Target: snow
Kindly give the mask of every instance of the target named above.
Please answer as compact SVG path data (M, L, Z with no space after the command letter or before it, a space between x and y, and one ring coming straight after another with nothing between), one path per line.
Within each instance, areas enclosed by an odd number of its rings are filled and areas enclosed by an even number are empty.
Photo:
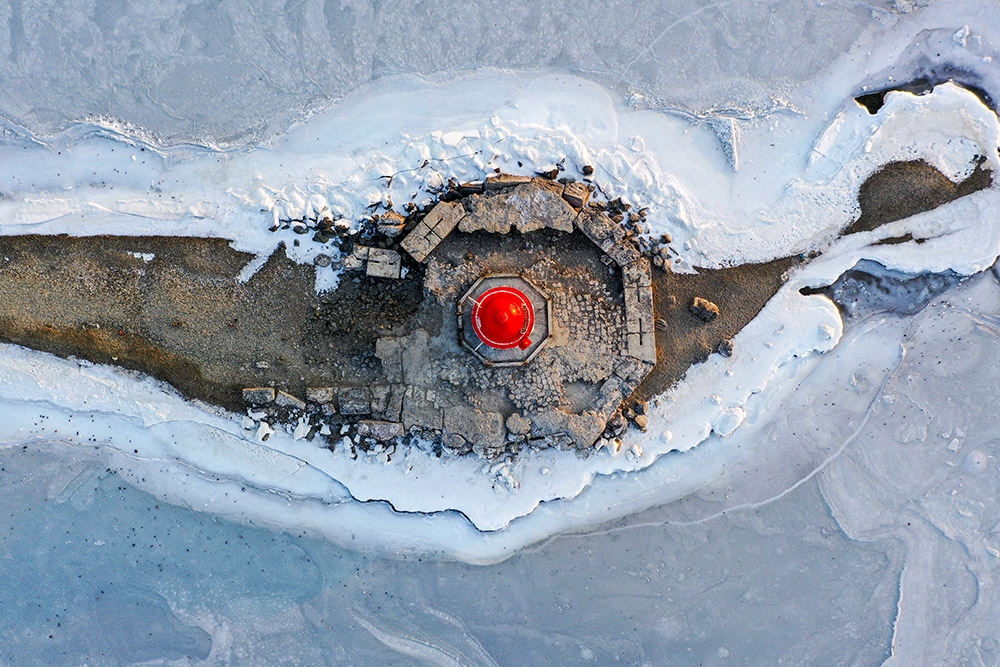
M99 65L94 90L61 106L31 99L18 72L3 111L34 129L8 124L0 135L0 233L222 236L257 257L239 276L246 281L289 232L268 230L275 219L328 212L354 220L373 202L421 200L443 177L475 178L495 167L528 173L565 157L568 170L592 163L600 186L650 210L653 232L673 235L686 271L820 250L735 339L736 355L696 365L651 411L648 433L630 432L621 450L582 459L560 452L534 452L511 464L430 457L418 449L384 462L329 452L283 428L184 401L169 388L134 374L3 345L0 351L0 507L10 508L0 579L8 591L57 569L62 583L37 586L38 609L69 608L71 636L101 635L125 621L115 607L134 605L164 631L151 645L106 641L104 649L120 663L188 656L209 661L273 662L275 655L378 663L395 658L465 663L688 662L915 664L996 660L997 456L993 419L1000 289L989 271L946 293L913 318L877 315L845 326L833 303L798 290L828 284L863 259L906 274L949 269L970 277L993 265L1000 251L997 186L871 232L836 237L854 216L859 183L888 161L923 158L955 181L970 173L980 155L997 171L1000 131L995 114L967 88L944 82L928 94L890 93L878 114L868 114L851 96L954 65L958 80L1000 95L995 50L1000 28L989 6L941 1L926 7L865 8L853 3L795 7L802 11L685 5L650 19L644 48L598 56L606 74L580 69L597 37L553 40L574 72L550 71L542 47L512 60L534 71L485 70L475 58L427 72L394 40L380 68L398 73L373 80L324 71L336 104L289 120L290 102L318 65L282 75L271 62L260 66L280 92L263 104L264 132L243 104L226 112L196 112L193 93L178 109L114 100L117 113L154 131L96 117L117 63ZM55 654L24 628L49 628L48 619L21 607L12 626L0 626L11 655L99 662L94 649L71 642ZM753 59L740 41L750 28L773 47L792 34L798 51ZM179 8L169 4L154 20L191 49L200 49L196 33L184 38ZM273 33L305 41L319 23L281 18ZM13 18L12 45L34 34L19 5L2 9ZM71 575L76 551L96 571L80 584ZM194 141L205 117L214 137L236 136L236 141ZM499 565L476 569L424 561L428 557ZM489 20L478 15L465 39L482 40ZM253 611L271 574L276 592L263 610ZM151 98L179 85L165 77L149 82ZM317 290L334 288L338 276L317 268ZM150 544L148 555L129 556L135 532ZM130 569L155 593L142 593L119 574ZM545 25L512 32L526 38L559 32ZM99 516L125 517L124 533L100 524ZM320 250L305 246L289 251L304 263ZM876 245L907 233L925 242ZM115 605L92 606L103 585ZM811 17L821 38L800 37ZM191 592L200 576L215 577L203 592ZM750 618L767 641L750 641ZM46 105L69 114L52 121ZM244 73L238 84L260 92ZM205 546L188 558L184 545ZM496 604L484 610L480 590Z

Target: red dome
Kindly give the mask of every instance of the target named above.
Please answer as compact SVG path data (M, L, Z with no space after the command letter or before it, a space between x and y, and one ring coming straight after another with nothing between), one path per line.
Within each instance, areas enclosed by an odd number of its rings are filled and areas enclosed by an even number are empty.
M472 327L479 339L488 346L498 349L510 349L516 347L524 350L532 344L528 337L534 325L534 312L528 297L520 291L512 287L501 286L490 289L483 293L475 302L472 313Z

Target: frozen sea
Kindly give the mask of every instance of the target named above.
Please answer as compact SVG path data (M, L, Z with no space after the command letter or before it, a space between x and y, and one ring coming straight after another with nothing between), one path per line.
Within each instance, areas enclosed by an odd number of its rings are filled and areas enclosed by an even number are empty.
M887 161L923 159L957 182L981 160L997 170L1000 3L942 0L599 3L181 2L69 2L56 6L4 0L0 9L0 233L215 235L264 258L284 236L267 231L274 221L328 210L351 219L375 203L425 197L443 177L477 178L490 171L596 164L599 184L649 209L654 233L670 232L678 246L677 271L819 252L738 338L735 357L701 364L653 410L648 434L631 432L618 456L536 458L501 470L457 461L442 470L414 457L407 468L341 460L281 432L264 445L234 417L188 402L148 379L7 346L0 347L0 655L3 664L860 665L1000 665L1000 423L997 419L1000 316L998 186L872 232L838 239L838 231L855 217L858 185ZM859 262L877 262L900 284L925 271L957 276L942 293L912 282L843 318L827 299L799 291L832 283ZM855 96L902 86L920 91L890 93L876 115L852 101ZM906 234L920 240L886 246L877 241ZM317 275L318 290L335 285L336 275ZM516 479L516 494L496 481Z

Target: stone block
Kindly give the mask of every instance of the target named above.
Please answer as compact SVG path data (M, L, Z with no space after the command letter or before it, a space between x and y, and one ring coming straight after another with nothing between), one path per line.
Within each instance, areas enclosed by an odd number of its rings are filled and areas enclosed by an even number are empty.
M503 234L510 233L511 223L508 217L507 194L498 194L490 197L476 197L466 200L467 215L460 221L458 227L460 231L467 233L483 230L490 233Z
M339 410L342 415L351 416L367 415L371 413L371 390L365 387L348 388L340 389L338 393L338 400Z
M528 435L531 431L532 423L531 419L518 413L512 413L505 421L506 428L511 435L518 436Z
M464 208L460 204L453 202L439 202L428 214L424 219L424 224L428 229L433 231L438 239L442 240L451 233L466 214Z
M429 254L437 246L428 240L427 235L428 230L422 222L404 238L400 244L402 248L418 262L424 262Z
M626 333L639 333L641 330L639 322L640 319L638 290L635 287L627 286L624 289L624 304Z
M243 388L242 393L244 402L249 405L254 406L266 405L272 403L275 399L275 389L268 387L257 387L255 388Z
M466 214L464 209L460 204L451 202L439 202L425 217L401 242L402 248L419 262L424 262L441 241L451 233Z
M304 401L297 397L283 391L278 391L275 398L275 405L295 410L301 411L305 409L306 405Z
M567 414L561 411L554 409L546 409L532 415L531 424L531 436L534 438L540 438L549 437L561 433L565 433L566 427L566 420Z
M602 435L606 425L606 418L601 414L592 411L588 411L581 414L566 415L566 426L565 430L567 434L578 448L589 447Z
M614 246L605 251L620 267L623 267L637 261L641 258L641 254L631 241L627 239L622 239L614 244Z
M628 355L633 357L638 358L638 353L641 346L641 334L638 332L633 332L631 333L627 333L626 340L626 350Z
M623 282L627 285L632 285L640 287L648 287L652 285L652 274L649 260L645 258L640 258L639 260L628 264L622 267L623 271Z
M653 332L647 333L641 333L641 351L639 357L642 360L651 364L655 365L657 360L656 356L655 335Z
M580 213L575 220L576 227L605 253L609 253L619 241L624 240L624 231L603 212L586 210Z
M473 451L473 446L461 436L453 433L443 434L442 440L442 444L452 452L459 455L464 455Z
M529 184L517 187L508 195L507 204L508 221L523 234L543 228L554 229L568 233L573 231L577 213L553 188L540 185L533 181Z
M372 387L371 386L372 398L370 406L372 414L377 414L384 413L388 405L389 398L391 394L391 387L387 385L377 385Z
M358 424L357 434L362 438L370 438L380 442L389 442L401 437L405 434L403 424L399 422L375 420L360 420Z
M616 411L625 397L620 379L613 376L604 382L599 391L599 397L595 406L596 411L607 416L612 414Z
M444 432L460 435L474 445L489 448L502 447L506 441L506 431L503 417L497 412L484 412L463 406L456 406L444 409L443 424Z
M502 173L495 176L490 177L485 180L483 188L485 192L509 188L532 182L532 177L526 176Z
M368 254L367 268L366 272L368 276L396 279L400 278L401 268L401 258L398 252L390 249L375 248L371 248Z
M443 429L442 411L434 405L433 401L427 399L424 391L415 387L408 387L402 398L401 416L404 426L407 430L415 426L425 429Z
M348 256L344 258L343 264L346 270L359 270L364 268L368 259L370 248L365 246L356 245Z
M406 383L412 385L427 385L432 382L430 359L429 335L424 329L417 329L407 337L401 353L403 378Z
M653 332L655 328L653 304L652 292L651 288L640 288L637 294L638 300L637 306L640 330L644 334Z
M393 337L384 337L376 340L375 351L376 357L381 361L383 369L384 377L387 382L394 383L402 382L403 378L403 369L402 356L404 347L404 343L402 339Z
M535 187L546 190L557 197L561 199L564 190L564 186L556 181L545 178L536 177L531 179L531 184Z
M402 403L405 391L404 385L393 385L386 400L384 409L378 412L378 415L387 420L392 421L401 421L401 415Z
M655 337L653 333L645 334L641 333L628 333L626 339L628 356L644 361L650 362L655 364L656 360L655 343Z
M405 217L394 211L389 211L380 215L376 225L379 231L387 237L394 239L401 235L406 221Z
M335 390L331 387L310 387L306 389L306 401L322 405L332 403L335 397Z
M577 181L566 184L562 196L573 208L580 209L587 204L589 200L590 192L585 184Z
M627 354L637 360L655 362L655 326L652 287L646 284L651 275L648 260L643 259L623 267L623 274L625 309L625 320L627 339Z
M563 441L565 445L574 445L578 447L588 447L603 433L607 421L603 414L593 411L588 411L581 414L571 414L555 409L550 409L533 416L531 430L532 438L552 438L554 444L559 441ZM614 404L617 409L619 401Z
M645 362L631 357L619 361L613 372L614 376L618 377L622 384L627 386L634 390L649 371L651 367ZM623 391L623 394L627 393L631 393L631 391Z

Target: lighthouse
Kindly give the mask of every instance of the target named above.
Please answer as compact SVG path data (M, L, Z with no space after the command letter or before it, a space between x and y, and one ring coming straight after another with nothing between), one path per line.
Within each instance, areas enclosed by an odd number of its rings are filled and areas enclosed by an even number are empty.
M514 286L500 286L489 289L474 302L472 313L472 326L477 337L488 346L500 350L516 348L524 350L531 346L530 334L534 326L534 309L527 295Z
M551 305L548 296L523 276L506 274L502 275L488 275L480 278L458 302L459 342L488 366L510 366L526 364L543 348L550 338Z

